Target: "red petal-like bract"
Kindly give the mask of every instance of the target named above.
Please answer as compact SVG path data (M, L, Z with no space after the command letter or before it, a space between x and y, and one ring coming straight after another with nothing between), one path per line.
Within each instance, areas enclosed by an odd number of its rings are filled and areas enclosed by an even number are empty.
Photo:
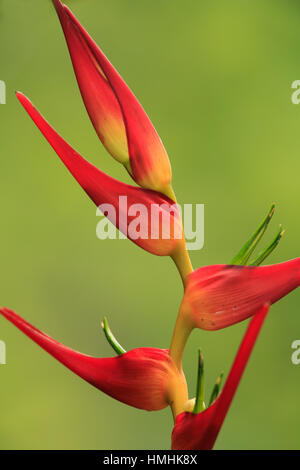
M113 358L96 358L75 351L61 344L34 327L10 309L2 308L0 313L30 338L60 362L76 374L106 394L128 405L149 411L162 409L169 405L172 391L172 384L182 380L178 375L177 370L167 350L152 348L143 348L135 349Z
M105 174L78 154L49 124L23 93L17 93L17 97L32 119L74 177L96 205L108 204L114 207L115 211L113 218L108 210L107 216L116 227L135 243L147 251L157 255L172 255L183 241L183 235L181 218L177 206L172 200L161 194L154 191L136 187L123 183ZM141 221L141 234L139 237L139 227L135 227L135 221ZM138 235L133 237L129 228L133 225L136 229L133 233ZM126 202L121 198L126 196Z
M221 394L211 406L199 414L195 414L186 412L178 415L175 424L172 434L172 450L208 450L212 449L223 423L242 376L255 343L269 309L268 305L264 305L255 315L251 320L237 354Z
M287 262L265 266L255 266L217 265L200 268L190 274L181 307L181 311L193 327L209 330L215 330L227 327L251 316L265 303L273 304L296 288L300 285L300 257Z
M53 0L64 32L80 90L86 107L92 122L102 142L109 152L119 161L125 163L130 159L130 172L133 178L140 186L169 194L168 190L171 180L171 169L169 159L160 138L147 115L134 95L97 45L85 30L70 10L58 0Z

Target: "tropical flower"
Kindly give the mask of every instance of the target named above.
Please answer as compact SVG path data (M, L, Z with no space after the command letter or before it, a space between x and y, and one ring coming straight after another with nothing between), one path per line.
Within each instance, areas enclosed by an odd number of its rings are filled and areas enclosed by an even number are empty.
M296 288L300 285L300 257L290 261L273 265L260 266L217 265L200 268L189 275L187 284L181 308L182 314L187 317L191 323L191 327L195 327L207 330L215 330L227 327L251 316L266 302L273 304Z
M208 450L212 449L214 445L238 386L253 348L269 309L268 305L264 305L253 317L247 329L233 364L221 394L216 398L219 388L219 384L220 380L217 381L215 389L213 391L209 406L206 409L204 404L203 381L203 365L200 361L196 401L192 412L188 411L182 413L177 416L172 434L172 449L183 450Z
M170 353L178 366L180 366L185 345L192 330L196 328L207 330L218 330L240 322L250 317L266 303L271 305L288 294L300 285L300 258L277 264L264 266L258 266L277 246L284 232L281 227L273 240L258 256L255 260L250 261L253 252L265 232L274 212L275 207L273 204L267 215L257 229L229 265L215 265L207 266L197 269L188 275L186 282L184 295L181 304L173 335Z
M110 154L124 166L139 187L128 185L107 175L84 159L57 133L24 95L18 92L17 98L73 176L95 204L101 207L108 219L125 235L144 250L154 254L171 256L179 269L185 289L173 334L170 349L140 348L126 352L113 335L105 318L102 325L106 338L118 356L107 358L95 358L70 349L38 330L13 311L6 308L0 308L1 314L47 352L80 377L110 396L128 405L150 411L171 407L175 423L172 435L172 449L188 450L212 449L229 408L261 328L268 312L269 306L300 285L300 257L284 263L260 267L260 265L279 243L283 233L281 227L272 242L251 262L252 254L266 230L274 212L274 204L257 229L230 263L203 267L194 272L187 252L180 213L171 184L171 169L168 157L160 138L142 107L121 77L69 9L58 0L53 1L62 26L81 93L90 118L101 141ZM220 393L221 375L217 380L207 408L204 399L204 370L202 353L199 354L198 378L196 398L189 400L186 381L182 368L182 357L188 337L194 328L215 330L226 327L252 317L222 392ZM158 217L153 217L153 205L157 208ZM113 206L114 212L104 209ZM136 230L143 222L143 230Z
M160 138L147 115L134 95L101 50L85 30L70 10L58 0L53 0L63 29L80 90L88 113L96 131L103 144L113 157L125 166L131 176L140 186L161 192L175 200L174 194L171 186L171 168L168 156Z
M184 375L178 371L167 349L147 348L140 348L131 350L127 352L118 344L108 328L107 324L103 326L111 344L119 355L111 358L97 358L83 354L63 345L31 325L13 311L6 308L1 308L0 313L8 320L51 355L73 372L106 394L130 406L150 411L159 410L171 405L175 416L187 398L187 389Z
M177 205L166 196L155 191L137 187L123 183L105 174L78 154L48 123L33 105L27 97L18 91L17 98L63 162L77 181L96 205L110 205L115 209L113 216L108 210L107 216L114 225L124 234L136 244L145 250L156 255L171 255L179 269L184 281L190 270L189 259L186 250L181 218ZM144 231L137 236L137 230L131 231L132 225L136 230L138 223L143 225ZM152 217L154 209L156 209L156 216ZM123 204L124 196L126 200Z

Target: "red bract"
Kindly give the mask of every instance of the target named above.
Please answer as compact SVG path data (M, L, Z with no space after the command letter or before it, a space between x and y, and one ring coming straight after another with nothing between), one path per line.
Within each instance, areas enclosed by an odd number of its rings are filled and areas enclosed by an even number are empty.
M187 394L184 376L179 373L170 356L168 350L153 348L143 348L135 349L113 358L97 358L86 355L73 350L56 341L37 329L11 310L2 307L0 313L30 338L60 362L76 374L108 395L130 406L150 411L162 409L171 404L177 399L184 402Z
M111 217L109 210L107 216L116 227L135 243L147 251L157 255L176 255L185 245L183 234L181 218L176 204L166 196L154 191L136 187L123 183L107 175L88 162L75 151L49 124L26 97L21 93L17 93L17 97L27 112L66 166L77 181L97 206L104 204L109 204L114 207L116 217ZM142 223L144 230L138 238L135 230L131 236L131 227L137 228L138 222ZM121 199L126 195L126 202ZM158 212L161 216L155 216Z
M252 319L248 327L233 364L222 392L215 402L208 408L200 413L196 414L185 412L177 416L172 434L172 449L183 450L209 450L213 448L215 442L225 418L240 381L257 338L269 310L268 305L264 305L255 315Z
M290 261L278 264L266 266L254 266L217 265L200 268L190 274L187 281L187 285L181 307L181 314L192 328L196 327L208 330L215 330L227 327L251 316L266 302L272 304L289 293L300 285L300 257Z
M148 189L153 189L173 197L171 186L171 167L166 151L153 125L137 99L97 45L81 25L69 9L58 0L53 0L64 32L80 90L88 113L97 133L103 144L115 159L124 164L135 181L141 186Z

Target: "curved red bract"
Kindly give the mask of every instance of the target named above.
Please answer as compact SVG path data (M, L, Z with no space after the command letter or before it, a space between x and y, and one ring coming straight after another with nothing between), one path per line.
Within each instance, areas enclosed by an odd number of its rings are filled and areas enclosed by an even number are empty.
M65 346L37 329L10 309L2 308L0 313L8 320L51 355L73 372L106 394L130 406L150 411L159 410L168 406L171 392L170 385L177 377L177 370L170 356L168 350L155 348L142 348L134 349L116 357L110 358L96 358L79 352Z
M215 330L227 327L250 317L266 302L272 304L289 293L300 285L300 257L283 263L266 266L256 266L216 265L199 268L190 274L181 307L182 313L187 316L194 327L209 330Z
M77 153L50 125L43 117L26 96L18 92L17 97L24 108L74 177L96 205L109 204L115 208L116 221L110 220L122 232L136 244L150 253L158 255L171 255L183 241L183 234L181 217L176 204L169 198L158 192L129 185L112 178L94 166ZM142 219L146 228L145 233L140 238L131 238L129 228L131 221L137 216L130 213L130 208L138 205L139 203L146 212ZM150 216L155 208L159 208L162 216L156 217ZM126 197L126 204L120 204L120 197ZM163 233L169 233L169 237L164 237ZM155 238L152 233L157 234Z
M184 412L177 416L172 434L172 449L183 450L208 450L212 449L223 423L238 386L241 379L251 353L270 307L266 304L257 312L251 320L244 336L233 364L221 394L211 406L202 412L197 414Z
M110 153L118 160L124 164L129 157L130 163L131 175L138 184L145 188L163 192L168 188L171 182L171 168L168 156L159 136L141 105L119 74L70 10L58 0L53 0L63 29L81 93L91 120L102 142Z

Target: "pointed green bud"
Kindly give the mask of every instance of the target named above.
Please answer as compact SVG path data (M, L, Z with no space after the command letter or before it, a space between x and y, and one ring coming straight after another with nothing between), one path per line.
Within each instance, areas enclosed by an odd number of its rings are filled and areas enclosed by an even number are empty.
M103 321L101 324L101 326L103 330L107 340L114 350L118 355L122 355L122 354L126 353L126 351L119 343L116 339L109 327L108 322L106 317L104 317Z
M194 414L200 413L202 411L206 408L204 401L204 365L203 356L201 351L199 348L198 353L198 374L197 379L196 398L195 405L193 411Z
M241 265L246 265L250 257L266 230L275 210L275 206L276 205L272 204L270 209L262 222L250 238L235 257L233 259L230 264Z
M209 405L210 407L215 400L216 400L219 395L220 392L223 375L223 373L221 373L217 379L215 384L213 388L209 403Z

